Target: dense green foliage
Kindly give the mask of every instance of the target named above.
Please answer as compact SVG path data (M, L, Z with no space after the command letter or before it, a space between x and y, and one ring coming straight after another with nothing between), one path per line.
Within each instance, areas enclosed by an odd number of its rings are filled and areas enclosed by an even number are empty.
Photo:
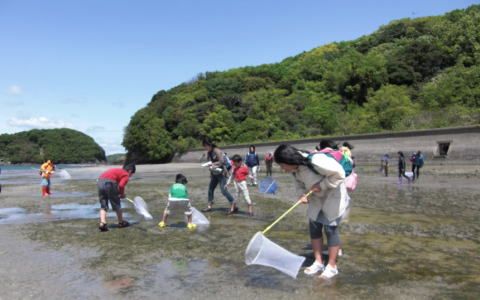
M109 155L106 157L108 164L116 164L114 165L124 164L126 160L126 154L122 153L116 153L118 154L113 154Z
M17 163L41 163L49 159L56 163L85 163L105 161L106 159L104 150L90 137L78 131L70 129L63 128L61 129L33 130L21 132L14 134L4 134L0 135L0 158L6 162Z
M132 158L145 162L165 162L170 160L176 151L180 153L200 144L201 137L208 136L221 144L226 144L310 137L322 135L362 133L478 124L480 120L480 5L475 5L463 10L455 10L443 16L393 21L372 34L349 42L332 43L286 59L280 63L234 69L223 72L209 72L199 75L193 80L166 91L161 91L154 95L150 103L134 115L126 130L123 143Z

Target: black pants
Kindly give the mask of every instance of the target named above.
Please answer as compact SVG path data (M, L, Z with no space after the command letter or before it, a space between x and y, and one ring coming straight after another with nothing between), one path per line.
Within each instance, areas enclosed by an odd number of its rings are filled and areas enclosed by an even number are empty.
M414 179L418 179L420 174L419 169L420 171L420 166L416 165L414 165L412 166L412 170L414 178Z
M266 161L266 176L272 176L272 169L273 161Z
M410 181L410 179L407 175L406 177L405 170L403 169L399 169L399 172L398 177L401 178L402 176L406 178Z

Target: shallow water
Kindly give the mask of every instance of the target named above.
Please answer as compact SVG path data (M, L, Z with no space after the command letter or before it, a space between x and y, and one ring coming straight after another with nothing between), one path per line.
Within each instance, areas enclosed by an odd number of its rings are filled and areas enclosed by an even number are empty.
M115 298L227 299L325 299L329 298L354 299L389 298L398 299L476 298L480 293L480 276L478 270L480 263L480 223L478 216L480 211L478 178L470 179L426 176L419 183L398 185L395 178L383 178L360 174L360 187L352 194L353 206L348 222L342 225L341 237L345 254L338 262L340 273L334 280L327 281L305 276L301 271L296 281L272 268L244 265L244 251L249 241L257 231L262 230L293 203L294 195L291 176L275 174L280 186L277 195L264 195L252 190L251 197L256 204L254 218L243 213L226 217L227 201L217 192L214 212L206 214L211 223L209 227L193 232L186 229L183 214L172 216L166 229L160 229L156 226L161 216L173 172L145 174L130 183L127 190L130 196L141 195L147 202L154 221L144 221L129 205L126 209L130 219L138 222L129 228L121 229L113 227L108 233L99 233L96 228L98 209L94 180L71 180L57 187L62 190L79 192L78 197L61 197L49 199L52 222L5 225L0 226L0 233L6 236L21 232L21 237L52 253L56 253L63 263L66 254L72 260L52 267L67 270L45 279L53 284L65 284L89 288L90 295ZM300 207L268 233L269 239L293 252L307 257L307 263L311 263L311 250L303 250L309 241L304 207ZM189 178L189 189L194 206L200 209L206 205L206 189L208 178L202 170L184 170ZM10 210L0 210L0 215L45 214L44 208L25 197L25 202ZM32 286L35 295L41 298L77 298L67 290L59 291L53 297ZM13 295L9 286L0 282L0 288L7 295ZM36 275L25 273L20 278L34 281ZM240 209L245 212L246 204L240 201ZM73 264L75 276L67 268ZM14 261L19 259L12 255L7 258ZM116 220L112 214L109 219L113 224ZM27 291L19 296L29 298ZM89 285L92 280L102 284ZM36 257L32 249L31 260ZM4 264L0 255L0 267Z
M66 220L93 219L98 218L99 214L99 205L95 204L84 204L72 203L52 205L47 203L38 211L30 212L23 208L14 207L12 208L4 208L0 209L0 225L5 224L34 224L44 222L48 222ZM107 216L112 218L116 216L116 213L109 211ZM130 213L125 213L126 218L130 217ZM129 206L127 203L126 208L127 210Z

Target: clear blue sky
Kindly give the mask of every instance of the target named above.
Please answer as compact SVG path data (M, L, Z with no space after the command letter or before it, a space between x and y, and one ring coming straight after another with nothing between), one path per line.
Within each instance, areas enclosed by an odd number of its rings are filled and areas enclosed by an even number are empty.
M464 8L479 1L382 0L374 1L351 0L347 1L216 0L166 1L156 0L70 0L42 1L0 0L0 133L11 133L34 128L70 127L89 134L110 154L124 151L121 143L124 129L135 112L144 106L158 90L167 89L190 79L200 72L220 70L249 65L278 62L285 58L333 41L351 40L370 33L394 19L442 14L453 9Z

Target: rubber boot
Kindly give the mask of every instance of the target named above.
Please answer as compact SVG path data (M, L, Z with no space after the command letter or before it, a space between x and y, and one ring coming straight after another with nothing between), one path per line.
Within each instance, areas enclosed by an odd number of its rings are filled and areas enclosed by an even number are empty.
M48 196L48 193L47 186L42 186L41 189L42 193L42 197L44 197Z

